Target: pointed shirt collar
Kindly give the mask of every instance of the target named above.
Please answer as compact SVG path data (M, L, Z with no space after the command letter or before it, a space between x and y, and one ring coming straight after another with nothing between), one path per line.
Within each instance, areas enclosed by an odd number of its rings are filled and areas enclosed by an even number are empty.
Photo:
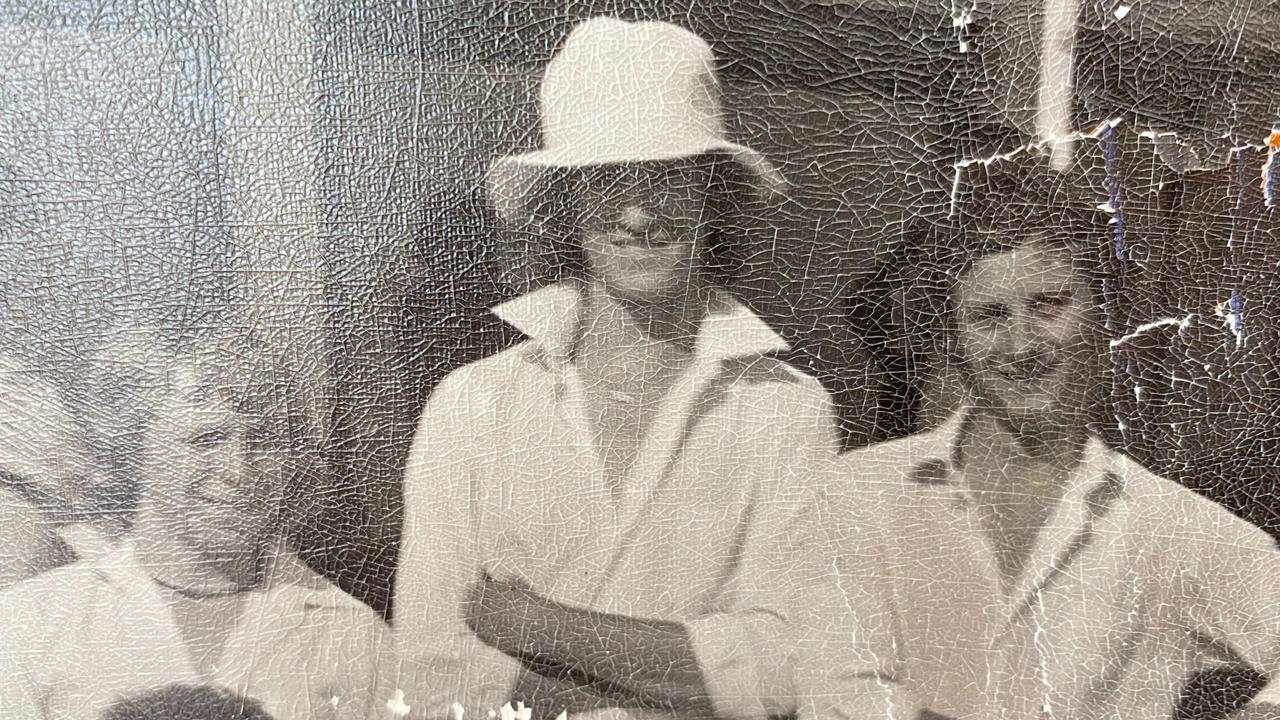
M1109 513L1124 493L1124 479L1115 471L1116 455L1097 437L1090 434L1080 461L1067 482L1066 490L1052 517L1039 534L1031 556L1011 597L1009 623L1015 622L1034 602L1039 593L1056 580L1095 539L1097 523ZM958 449L968 429L971 410L963 408L934 430L924 434L913 443L911 450L914 456L925 458L912 466L911 484L940 489L968 508L975 501L963 479L962 462Z
M960 445L968 428L972 411L966 407L954 413L934 429L925 433L913 443L912 451L915 456L927 458L915 465L911 479L915 484L946 486L966 493L969 489L961 486L963 459L960 455ZM1113 452L1096 436L1091 434L1086 443L1081 460L1073 472L1063 499L1077 498L1082 499L1109 494L1100 488L1105 485L1116 486L1111 488L1112 492L1119 489L1120 480L1111 469L1114 464Z
M582 296L580 286L572 282L564 282L531 292L491 309L499 318L529 337L542 354L559 363L567 363L578 336ZM695 353L702 358L719 360L756 356L788 350L790 346L762 319L740 301L724 291L715 291L712 296L708 314L699 327Z

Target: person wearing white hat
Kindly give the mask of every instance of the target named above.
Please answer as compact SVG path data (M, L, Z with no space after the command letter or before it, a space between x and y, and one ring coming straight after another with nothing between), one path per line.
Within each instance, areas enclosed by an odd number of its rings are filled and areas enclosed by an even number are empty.
M548 186L572 231L569 253L578 263L560 281L495 308L495 314L528 336L519 346L455 371L435 390L421 418L405 473L405 519L394 601L401 650L436 679L417 682L405 703L433 714L455 701L472 711L522 700L538 718L570 713L752 718L772 716L884 717L890 714L893 684L880 667L879 639L869 623L881 610L869 595L851 609L816 541L810 483L839 447L831 401L819 383L773 356L788 346L766 323L717 285L713 256L732 242L745 202L782 191L781 175L759 152L726 140L711 49L701 38L670 24L597 18L578 25L546 70L540 93L544 149L498 160L488 176L490 196L501 218L516 224L541 221Z
M1182 485L1156 475L1093 434L1101 405L1106 352L1098 266L1114 228L1076 170L1059 176L1044 157L1030 152L967 171L958 195L956 232L940 244L950 254L940 264L952 281L949 306L966 399L952 417L933 430L849 453L828 509L842 574L851 586L874 585L891 604L898 674L930 716L960 720L995 718L1174 718L1183 684L1197 672L1225 667L1249 668L1272 680L1272 688L1247 711L1279 718L1280 681L1280 551L1270 535Z

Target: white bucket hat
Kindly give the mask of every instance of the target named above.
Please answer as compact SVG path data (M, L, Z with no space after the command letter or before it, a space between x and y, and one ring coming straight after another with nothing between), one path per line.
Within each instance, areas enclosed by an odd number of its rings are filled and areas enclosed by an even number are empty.
M530 193L545 170L685 158L708 154L722 155L739 163L764 193L781 193L786 185L780 171L759 152L727 140L722 119L721 99L710 46L695 34L666 22L633 22L609 18L594 18L578 24L546 69L540 91L543 149L499 159L492 165L487 178L489 197L500 217L509 221L522 215Z

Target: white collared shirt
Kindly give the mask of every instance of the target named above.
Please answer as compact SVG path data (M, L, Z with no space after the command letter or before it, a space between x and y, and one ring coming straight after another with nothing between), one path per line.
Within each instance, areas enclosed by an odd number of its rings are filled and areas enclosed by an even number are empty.
M1280 669L1280 555L1271 537L1210 501L1173 482L1158 477L1092 437L1053 517L1044 527L1014 593L1003 591L994 553L953 456L963 424L960 413L936 430L846 454L841 465L846 486L833 500L829 515L847 582L870 584L891 602L900 673L921 703L936 713L959 719L1152 720L1172 717L1183 683L1198 669L1231 662L1246 663L1273 677Z
M887 694L867 633L855 627L846 603L839 597L830 563L808 544L816 509L808 487L837 452L836 426L829 397L819 383L768 354L787 346L764 322L726 294L717 297L696 338L695 358L663 400L627 478L606 478L568 348L578 329L579 290L568 284L542 289L494 309L499 316L531 338L515 348L460 369L435 389L421 420L406 472L406 520L395 594L396 623L403 654L454 667L461 677L462 703L482 707L505 704L520 665L475 640L460 611L464 593L484 567L496 576L517 575L542 594L571 605L603 612L682 622L689 628L701 668L721 713L748 720L805 706L804 714L884 718ZM814 648L833 647L832 635L843 645L828 656ZM806 682L830 695L815 700Z
M130 542L124 542L107 551L44 574L0 594L0 717L30 720L97 720L106 709L122 698L177 683L219 685L260 701L275 720L381 718L389 693L377 686L380 657L384 651L384 625L374 612L308 569L293 553L283 554L274 564L263 590L246 593L242 613L211 676L199 674L161 590L137 562Z

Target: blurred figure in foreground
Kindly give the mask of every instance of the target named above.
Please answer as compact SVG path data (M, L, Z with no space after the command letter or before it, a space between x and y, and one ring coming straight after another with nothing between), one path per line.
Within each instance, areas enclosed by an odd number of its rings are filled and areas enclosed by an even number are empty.
M306 567L290 546L291 525L303 519L316 452L290 373L247 334L216 336L175 333L130 336L97 354L84 373L83 395L98 460L108 468L120 506L132 508L124 539L112 550L31 579L0 595L0 616L6 618L0 657L0 718L94 720L119 698L177 683L214 684L260 701L276 720L377 717L387 695L375 687L384 626L373 612Z
M91 554L106 542L105 532L100 533L88 499L94 494L94 477L82 431L66 409L56 389L32 370L23 368L9 360L0 359L0 589L74 560L79 555Z
M103 713L100 720L273 720L258 702L235 694L223 688L197 685L174 684L119 701Z

